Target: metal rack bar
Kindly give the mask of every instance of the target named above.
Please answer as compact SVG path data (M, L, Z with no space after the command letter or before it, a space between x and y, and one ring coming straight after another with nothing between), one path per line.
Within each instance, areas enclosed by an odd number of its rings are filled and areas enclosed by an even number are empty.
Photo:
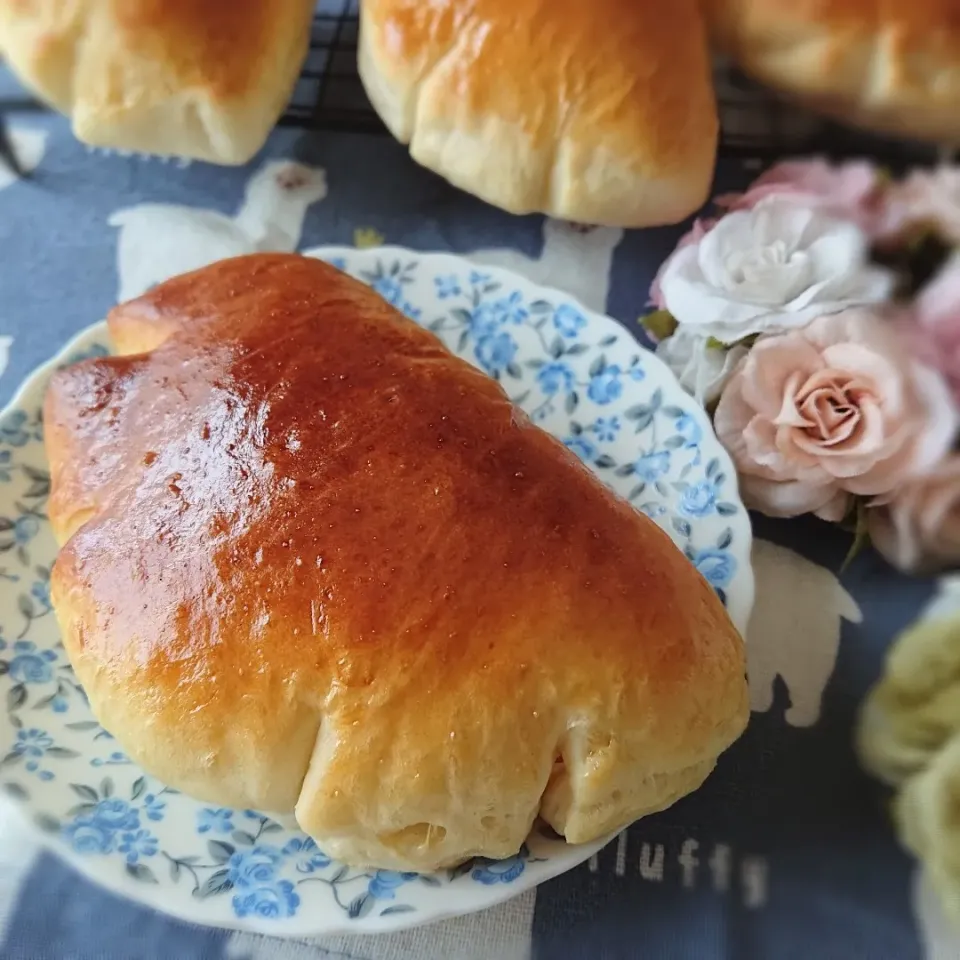
M937 161L938 151L927 146L866 136L798 109L746 79L727 64L718 61L714 74L721 116L720 156L768 162L787 155L821 153L836 157L867 153L894 167ZM319 0L312 29L308 56L287 109L278 122L279 126L309 130L385 134L386 130L365 96L356 68L359 0ZM46 109L36 100L19 92L0 97L0 160L17 161L4 131L3 116Z

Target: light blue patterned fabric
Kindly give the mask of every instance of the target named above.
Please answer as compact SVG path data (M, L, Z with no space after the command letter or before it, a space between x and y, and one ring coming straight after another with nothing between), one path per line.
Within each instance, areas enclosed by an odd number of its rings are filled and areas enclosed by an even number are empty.
M904 580L867 552L842 575L842 584L862 610L863 623L844 622L837 657L810 725L790 722L790 678L772 680L770 709L754 713L750 727L703 789L669 809L634 826L590 863L538 889L531 920L508 940L492 938L500 955L591 960L638 957L668 960L909 960L925 955L910 900L915 867L898 848L886 818L883 792L858 769L850 743L855 708L880 670L882 654L892 635L912 617L931 591L928 583ZM23 379L75 333L104 315L118 295L118 213L145 202L199 208L233 218L252 174L271 158L295 158L326 171L326 195L306 210L298 247L355 243L357 229L378 231L390 244L458 252L511 250L530 261L545 262L548 237L541 217L512 218L458 192L412 163L404 149L387 138L279 131L249 168L230 170L90 152L73 140L61 119L23 114L13 124L22 135L40 133L42 156L29 180L0 186L0 335L10 336L8 369L0 378L0 406ZM98 890L48 855L38 857L21 877L0 854L0 957L14 960L261 957L456 957L443 934L379 946L370 940L308 946L239 943L227 933L192 928ZM651 277L683 229L672 228L625 234L611 246L612 266L595 293L606 298L608 313L635 329ZM458 320L475 335L477 358L491 373L507 371L512 361L509 331L520 307L506 299L491 310L470 312L467 292L451 281L439 294L464 305ZM77 835L77 843L120 842L131 866L150 859L149 809L134 823L120 802L97 796ZM816 521L784 523L758 520L755 532L830 570L838 571L848 544L842 534ZM586 391L599 407L616 397L632 371L610 366L593 370ZM548 397L570 397L572 373L560 359L539 368L536 377ZM583 455L624 427L617 418L601 419L567 443ZM682 507L692 518L723 506L709 481L686 490ZM295 894L278 886L268 903L238 885L239 911L284 911ZM692 558L718 588L730 577L720 549ZM381 870L370 881L369 896L389 901L408 878ZM517 861L474 866L478 883L508 883ZM271 864L252 849L243 861L224 861L241 879L270 871ZM657 452L631 465L639 482L655 484L665 467ZM25 647L15 651L26 683L50 667ZM559 340L574 336L582 320L573 309L551 318ZM382 294L405 310L402 278L385 276L377 283ZM696 444L695 425L679 419L673 425L679 447ZM21 752L38 763L46 747L26 729ZM748 177L736 164L721 169L722 187L734 188ZM223 831L224 814L212 809L206 826L212 838ZM313 864L321 852L305 848L285 852ZM498 956L474 942L470 956ZM33 601L48 603L42 582Z

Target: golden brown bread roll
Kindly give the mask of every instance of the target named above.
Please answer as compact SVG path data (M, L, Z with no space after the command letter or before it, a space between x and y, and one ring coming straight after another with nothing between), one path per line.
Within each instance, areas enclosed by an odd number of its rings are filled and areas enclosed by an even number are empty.
M72 120L77 138L95 146L187 157L225 164L242 164L257 153L289 99L307 50L315 0L5 0L0 3L0 54L25 84Z
M512 213L540 212L572 221L628 227L678 222L704 203L712 180L717 138L717 120L704 28L697 0L593 0L433 0L363 0L358 65L369 98L391 132L410 148L413 159L469 192Z
M749 75L831 116L878 132L952 144L960 143L960 0L703 0L714 43Z
M503 857L517 851L538 812L571 842L589 841L671 803L700 784L748 719L743 645L716 595L660 529L601 484L570 451L511 406L503 390L361 284L321 262L289 254L236 258L172 280L113 310L108 323L120 356L84 362L55 373L45 403L46 442L53 476L49 516L62 547L52 573L52 596L66 648L98 718L136 762L168 783L210 803L290 812L330 855L350 863L424 871L477 855Z

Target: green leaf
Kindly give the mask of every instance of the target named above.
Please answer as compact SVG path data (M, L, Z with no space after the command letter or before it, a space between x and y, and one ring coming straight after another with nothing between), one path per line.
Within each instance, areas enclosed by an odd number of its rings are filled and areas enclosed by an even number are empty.
M126 863L126 871L128 875L141 882L156 884L158 883L157 879L152 870L144 864L134 863Z
M34 821L40 830L49 834L58 834L61 829L61 823L56 817L41 813L35 816Z
M222 841L214 840L209 840L207 846L211 859L218 864L226 863L235 852L235 847Z
M656 310L640 318L640 322L644 329L655 339L659 341L669 338L675 331L678 325L673 316L666 310Z
M870 538L866 504L864 500L857 498L855 508L853 539L849 550L841 565L840 572L843 573L862 550L870 544Z
M135 801L145 792L146 786L146 782L145 777L141 776L132 784L131 800Z
M255 838L250 834L244 831L234 830L231 834L231 839L238 844L252 846L255 842Z
M22 616L28 620L33 620L35 613L35 609L32 600L27 594L24 593L19 595L18 600L18 609Z
M472 870L474 863L472 859L462 863L448 871L448 880L452 882L458 878L468 873Z
M78 757L79 753L74 750L58 746L54 746L46 749L46 755L52 757L59 759L72 759Z
M21 707L27 701L27 691L24 683L19 683L8 690L6 699L8 712L13 711Z
M228 891L233 888L233 883L229 878L229 874L228 870L219 870L212 874L194 893L195 897L202 899Z
M29 800L29 795L25 788L19 784L12 782L8 782L2 785L3 788L7 794L15 799L23 801Z
M375 898L368 893L363 893L354 898L349 905L348 910L348 915L350 919L358 919L363 917L370 913L375 903Z
M401 904L395 906L389 907L381 911L379 915L384 916L411 912L415 911L416 908L408 904Z

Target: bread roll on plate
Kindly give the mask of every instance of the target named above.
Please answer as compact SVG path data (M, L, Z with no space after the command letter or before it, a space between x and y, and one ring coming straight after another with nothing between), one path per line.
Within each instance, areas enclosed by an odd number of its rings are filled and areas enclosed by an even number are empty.
M222 164L243 164L257 152L288 102L308 47L315 0L6 0L0 4L0 53L21 80L51 105L72 118L74 132L80 140L95 146L194 158Z
M332 856L352 864L407 870L435 870L478 854L498 858L516 853L538 813L572 843L596 839L695 790L746 724L747 708L743 644L715 593L662 530L599 482L568 449L516 411L501 388L361 284L319 261L288 255L259 255L225 261L169 281L110 313L109 327L120 356L86 361L54 374L45 405L46 440L52 472L51 523L62 546L52 574L52 596L66 649L98 718L137 763L169 784L211 804L288 813Z
M703 0L715 44L750 76L835 118L878 132L956 145L960 142L960 0Z
M457 186L511 213L540 212L576 222L632 227L678 222L704 203L711 183L717 139L717 119L704 28L697 0L592 0L369 0L362 2L358 68L368 96L392 134L409 145L413 158Z

